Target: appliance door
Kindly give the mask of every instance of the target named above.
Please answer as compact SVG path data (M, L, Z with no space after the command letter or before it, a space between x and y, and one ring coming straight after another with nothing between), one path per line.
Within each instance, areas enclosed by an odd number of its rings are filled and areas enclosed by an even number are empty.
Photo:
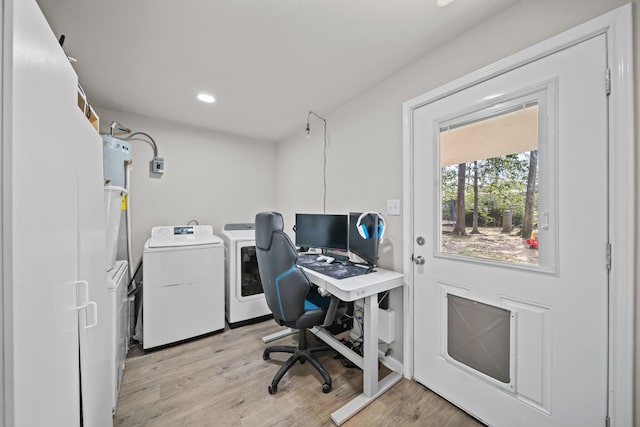
M236 296L239 301L245 301L259 299L264 297L258 267L256 252L255 241L246 241L237 243L236 274Z

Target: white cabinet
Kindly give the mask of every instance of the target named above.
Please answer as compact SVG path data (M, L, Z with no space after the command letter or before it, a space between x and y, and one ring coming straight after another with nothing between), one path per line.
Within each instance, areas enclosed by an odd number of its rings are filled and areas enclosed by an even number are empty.
M79 250L78 257L78 279L89 282L89 299L97 304L97 326L80 330L80 344L83 413L86 427L112 426L111 383L111 371L113 364L111 353L113 349L112 335L113 321L109 313L111 300L105 269L106 247L106 233L103 184L102 139L82 113L78 107L72 109L76 116L73 125L69 124L69 131L62 134L70 137L74 131L73 145L76 156L70 156L69 168L74 166L73 159L77 168ZM81 314L80 319L81 328L84 319Z
M108 333L100 311L107 296L104 266L104 220L102 188L101 141L77 107L77 78L34 0L3 1L2 136L2 199L3 248L2 255L4 375L4 424L8 426L80 426L82 394L84 426L112 425L108 381L103 379L110 371L101 352ZM82 309L75 308L88 298L94 303ZM90 329L84 328L97 318L98 324ZM86 281L87 285L78 285L78 281Z

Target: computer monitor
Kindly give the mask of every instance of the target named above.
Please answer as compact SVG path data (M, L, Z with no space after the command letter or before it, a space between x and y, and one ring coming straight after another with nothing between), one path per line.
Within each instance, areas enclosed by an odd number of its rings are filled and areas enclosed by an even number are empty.
M296 214L295 235L295 245L302 247L308 247L322 249L329 249L347 251L348 247L348 215L308 214Z
M356 226L358 219L361 215L361 213L349 213L349 251L355 254L361 258L371 267L377 266L378 256L378 233L377 229L378 225L378 219L376 214L369 214L360 222L367 227L370 238L366 239L361 236Z

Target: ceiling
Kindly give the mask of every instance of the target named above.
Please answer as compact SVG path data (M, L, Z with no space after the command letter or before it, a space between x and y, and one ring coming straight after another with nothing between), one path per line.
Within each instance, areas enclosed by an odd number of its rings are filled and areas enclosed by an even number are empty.
M518 0L458 0L444 8L437 7L432 0L78 0L37 0L57 37L64 33L66 54L78 59L74 66L92 105L268 141L280 140L296 132L304 132L308 110L324 115L435 48L511 5ZM195 100L198 92L208 92L218 99L212 105Z

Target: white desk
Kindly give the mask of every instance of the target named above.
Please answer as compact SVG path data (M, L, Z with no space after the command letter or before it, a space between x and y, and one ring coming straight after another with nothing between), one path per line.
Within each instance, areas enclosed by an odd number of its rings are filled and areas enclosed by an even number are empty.
M357 354L343 344L322 328L316 327L311 329L312 332L363 370L363 392L335 412L330 415L332 420L338 427L402 379L402 373L392 372L380 381L378 379L378 304L377 293L403 286L403 274L379 268L374 272L368 274L342 279L335 279L303 267L304 271L313 283L329 292L343 301L353 301L363 298L365 302L364 313L364 357Z

